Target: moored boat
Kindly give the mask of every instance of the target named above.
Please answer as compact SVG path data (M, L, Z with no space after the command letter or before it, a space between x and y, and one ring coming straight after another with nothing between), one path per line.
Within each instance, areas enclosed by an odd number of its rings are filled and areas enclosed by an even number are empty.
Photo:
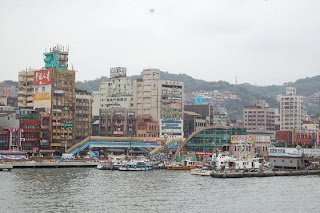
M102 170L113 170L114 168L114 166L112 162L101 162L97 165L97 169Z
M152 170L153 166L151 164L147 164L143 161L135 160L131 160L133 161L126 162L121 166L119 167L119 171L145 171Z
M190 160L184 160L181 165L181 163L173 163L167 166L167 170L188 170L195 169L195 162Z
M191 174L194 175L209 176L211 175L212 171L212 169L210 169L207 167L203 167L201 168L196 168L191 170Z

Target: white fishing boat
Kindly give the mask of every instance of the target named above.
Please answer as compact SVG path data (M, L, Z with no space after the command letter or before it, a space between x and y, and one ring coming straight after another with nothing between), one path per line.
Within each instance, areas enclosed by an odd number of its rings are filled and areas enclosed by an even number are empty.
M212 171L212 169L210 169L207 167L203 167L201 168L196 168L191 170L191 174L194 175L209 176L211 175Z
M264 160L263 158L259 158L251 156L247 151L247 146L250 146L246 143L243 143L238 145L239 152L237 156L232 156L227 153L222 154L220 153L214 158L215 168L218 171L242 171L246 170L251 171L256 171L263 168L261 168L263 164Z
M118 170L120 166L122 166L125 161L125 156L123 155L117 156L113 155L109 155L107 160L104 161L100 161L98 165L97 164L97 169L104 170Z
M98 166L97 164L97 169L102 170L113 170L114 168L113 163L111 162L99 162Z

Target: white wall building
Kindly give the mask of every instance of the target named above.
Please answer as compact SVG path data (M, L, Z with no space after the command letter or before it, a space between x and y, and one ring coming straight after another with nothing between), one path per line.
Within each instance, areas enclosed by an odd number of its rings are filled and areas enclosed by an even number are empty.
M92 108L92 116L99 116L99 110L101 106L100 99L100 91L93 91L92 96L93 101Z
M299 96L296 92L296 88L292 87L287 87L286 90L286 95L282 95L278 96L278 97L280 104L280 130L293 130L291 129L301 130L302 126L303 110L303 96Z
M138 115L151 115L153 119L159 123L160 137L166 135L169 137L183 137L183 114L184 90L184 86L183 82L163 80L160 80L160 71L157 69L144 69L142 73L143 77L134 82L134 86L133 105L137 111Z
M99 115L99 109L105 109L115 105L124 108L128 109L132 108L133 104L131 78L126 76L126 68L122 67L115 67L110 69L110 79L106 82L101 82L99 91L93 91L93 98L94 102L93 105L93 116Z

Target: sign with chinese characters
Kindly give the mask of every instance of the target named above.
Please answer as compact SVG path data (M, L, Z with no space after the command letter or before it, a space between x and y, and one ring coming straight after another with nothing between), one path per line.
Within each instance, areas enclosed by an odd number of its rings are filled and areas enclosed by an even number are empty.
M251 135L232 135L231 138L231 143L254 143L254 137Z
M119 77L125 77L126 75L126 68L124 67L113 67L115 68L110 68L110 78Z
M276 157L302 157L302 151L301 149L293 148L270 148L269 151L269 156Z
M168 85L180 85L181 83L182 82L172 81L165 81L165 84Z
M35 71L34 74L34 86L40 86L47 85L51 85L52 79L52 71L50 70L38 70L40 71Z
M39 93L35 93L34 96L33 95L35 101L46 100L50 100L51 98L51 94L48 92L37 92Z

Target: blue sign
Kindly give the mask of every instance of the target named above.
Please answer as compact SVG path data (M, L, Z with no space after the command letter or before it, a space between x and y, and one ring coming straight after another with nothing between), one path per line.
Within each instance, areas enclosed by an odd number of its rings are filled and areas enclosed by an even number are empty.
M207 104L207 103L206 99L199 95L195 97L194 102L195 105L202 105Z
M165 123L165 126L170 127L178 127L179 124L175 123Z

